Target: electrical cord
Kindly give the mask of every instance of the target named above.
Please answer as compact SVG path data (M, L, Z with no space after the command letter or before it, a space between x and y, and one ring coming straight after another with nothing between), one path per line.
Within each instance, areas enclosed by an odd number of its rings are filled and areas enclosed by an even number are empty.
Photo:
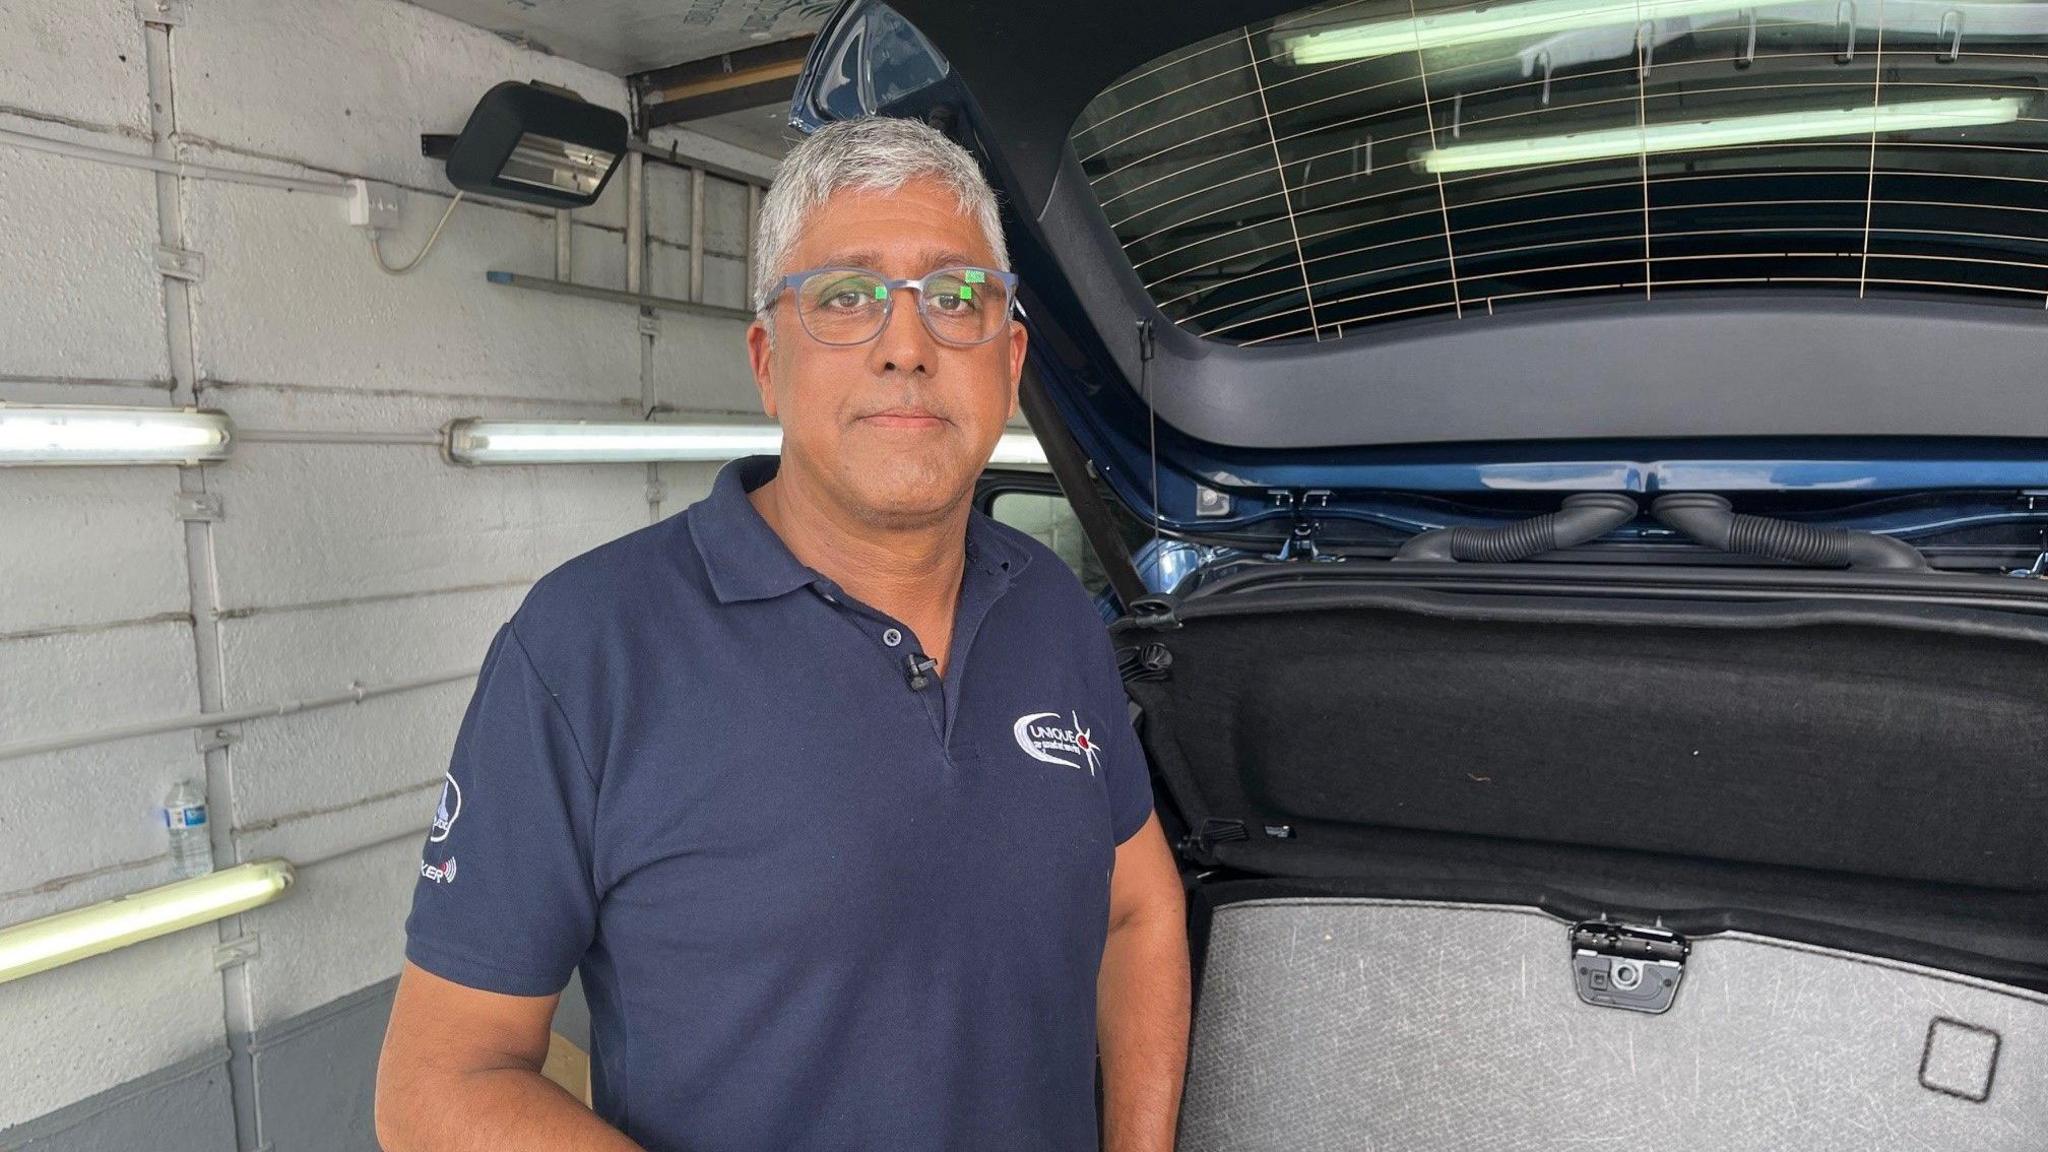
M433 248L457 206L462 202L465 193L457 191L422 247L414 257L402 265L394 266L386 262L381 249L379 233L373 229L369 233L370 246L378 267L387 274L397 276L411 272L422 262Z

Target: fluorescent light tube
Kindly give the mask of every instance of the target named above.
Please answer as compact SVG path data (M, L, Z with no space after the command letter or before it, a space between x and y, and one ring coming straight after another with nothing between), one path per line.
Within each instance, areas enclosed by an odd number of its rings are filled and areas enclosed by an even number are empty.
M575 422L561 423L461 420L448 426L445 448L450 459L467 464L504 463L722 461L753 454L779 452L781 430L775 425L620 423Z
M192 409L104 406L37 406L0 403L0 464L20 465L65 464L192 463L225 458L232 438L232 425L226 414Z
M283 895L295 881L292 866L284 860L267 860L248 863L89 906L0 929L0 984L122 947L243 912L268 903Z
M1753 9L1768 9L1769 4L1742 4L1726 0L1528 0L1524 2L1444 12L1421 17L1345 25L1277 36L1279 46L1294 64L1304 66L1389 56L1409 52L1511 39L1548 36L1562 32L1724 12L1731 15ZM1812 7L1803 0L1794 6Z
M1902 103L1835 110L1791 112L1605 129L1559 135L1457 145L1418 152L1416 162L1426 172L1444 174L1745 145L1929 129L2002 124L2014 121L2026 105L2025 96Z
M780 453L781 429L775 424L672 424L633 422L607 423L551 423L468 419L451 422L445 435L445 451L450 460L466 464L510 464L685 461L720 462L750 455ZM1046 464L1042 447L1030 433L1003 434L990 461L994 464Z
M1034 465L1043 466L1048 463L1043 447L1034 433L1005 432L1000 438L989 463L993 465Z

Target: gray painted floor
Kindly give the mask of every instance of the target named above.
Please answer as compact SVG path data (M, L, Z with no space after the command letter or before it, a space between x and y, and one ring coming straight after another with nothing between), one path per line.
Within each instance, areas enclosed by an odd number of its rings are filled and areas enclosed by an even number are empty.
M228 1069L229 1053L224 1049L173 1066L0 1133L0 1149L14 1152L123 1152L163 1149L167 1152L232 1152L236 1142Z
M377 1152L373 1123L375 1069L396 983L389 980L317 1008L234 1044L235 1057L251 1061L261 1138L273 1152ZM229 1051L223 1050L180 1063L0 1133L0 1152L233 1152L236 1146L234 1109L229 1086Z
M0 1152L235 1152L236 1138L228 1066L230 1059L249 1059L256 1092L260 1138L272 1152L377 1152L373 1123L375 1069L395 990L395 979L366 988L238 1041L233 1047L188 1060L0 1132ZM572 979L562 996L553 1028L580 1046L588 1048L589 1018L579 979Z

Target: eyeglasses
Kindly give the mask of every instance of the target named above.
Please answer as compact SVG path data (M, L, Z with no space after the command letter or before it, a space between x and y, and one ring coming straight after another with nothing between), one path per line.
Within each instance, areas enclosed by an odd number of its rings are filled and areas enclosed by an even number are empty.
M798 272L784 277L782 288L766 302L772 306L785 292L794 296L798 316L807 334L822 344L838 346L859 345L875 338L887 323L898 292L905 289L915 289L919 314L927 330L941 343L963 347L984 344L1004 330L1015 309L1016 274L978 267L940 268L919 279L889 279L869 269L837 267Z

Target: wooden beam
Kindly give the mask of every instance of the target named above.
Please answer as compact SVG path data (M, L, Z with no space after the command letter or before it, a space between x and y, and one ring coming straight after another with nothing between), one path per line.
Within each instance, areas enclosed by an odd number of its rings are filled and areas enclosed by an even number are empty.
M791 97L811 44L811 37L799 37L643 73L631 78L642 113L642 124L650 128L707 118L733 111L787 102Z
M699 121L733 112L788 104L795 92L795 74L787 78L726 89L659 103L649 103L643 106L642 121L646 128L651 129Z

